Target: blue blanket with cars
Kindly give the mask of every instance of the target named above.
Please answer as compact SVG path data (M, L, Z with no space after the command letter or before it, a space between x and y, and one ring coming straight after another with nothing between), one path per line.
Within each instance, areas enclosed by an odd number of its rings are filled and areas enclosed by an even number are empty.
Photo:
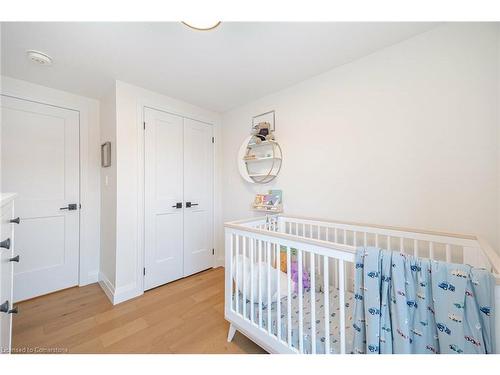
M407 354L412 353L424 354L495 353L494 322L494 278L488 271L461 264L456 264L415 257L409 255L370 247L357 249L355 267L355 303L353 315L353 323L354 333L352 353L386 354L393 353Z

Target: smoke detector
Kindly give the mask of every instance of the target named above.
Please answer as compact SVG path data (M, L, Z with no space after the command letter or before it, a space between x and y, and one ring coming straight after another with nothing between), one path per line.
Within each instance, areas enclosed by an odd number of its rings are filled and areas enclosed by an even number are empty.
M48 66L52 64L52 58L46 54L39 51L33 50L27 50L26 53L29 60L39 65Z

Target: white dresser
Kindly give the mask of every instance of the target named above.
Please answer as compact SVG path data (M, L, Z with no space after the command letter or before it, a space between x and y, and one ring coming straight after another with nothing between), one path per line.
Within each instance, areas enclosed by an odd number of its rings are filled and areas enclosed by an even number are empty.
M19 261L19 257L15 255L14 236L14 229L16 224L19 224L19 218L15 218L14 205L15 194L0 194L0 354L10 353L11 348L12 326L12 315L18 312L12 303L13 299L13 268L15 263Z

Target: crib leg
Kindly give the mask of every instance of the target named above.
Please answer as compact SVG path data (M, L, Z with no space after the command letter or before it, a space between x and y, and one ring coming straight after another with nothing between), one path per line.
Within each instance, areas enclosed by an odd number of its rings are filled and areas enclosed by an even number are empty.
M230 342L232 341L236 332L236 328L232 325L234 324L230 324L229 330L228 332L227 341Z

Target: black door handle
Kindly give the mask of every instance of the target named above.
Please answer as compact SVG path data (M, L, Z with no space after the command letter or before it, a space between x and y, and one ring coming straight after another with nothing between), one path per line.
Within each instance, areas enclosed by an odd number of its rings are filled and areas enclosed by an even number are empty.
M0 248L10 249L10 245L11 243L10 238L8 238L5 240L0 242Z
M193 206L197 206L200 205L196 203L186 202L186 207L189 208Z
M78 205L76 204L67 204L69 205L65 207L61 207L60 210L77 210Z
M10 262L18 262L20 261L20 257L21 256L17 255L16 256L9 259Z
M182 208L182 202L177 202L176 204L171 207L174 208L178 209Z
M10 222L11 223L19 224L20 222L20 217L16 217L18 218L11 219Z

